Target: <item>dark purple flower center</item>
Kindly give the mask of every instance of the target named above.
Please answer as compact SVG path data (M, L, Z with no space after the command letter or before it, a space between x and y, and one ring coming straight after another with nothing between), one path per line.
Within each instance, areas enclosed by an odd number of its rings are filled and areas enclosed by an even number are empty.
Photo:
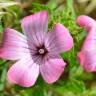
M37 48L37 55L40 55L45 56L48 52L48 51L44 45L43 45Z

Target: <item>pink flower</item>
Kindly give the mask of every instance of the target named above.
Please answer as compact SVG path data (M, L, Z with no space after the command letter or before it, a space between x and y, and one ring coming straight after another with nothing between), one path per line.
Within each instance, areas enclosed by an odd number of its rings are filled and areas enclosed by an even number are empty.
M87 37L86 37L82 48L81 49L81 50L77 55L80 61L80 63L84 68L85 70L89 72L96 71L96 21L91 18L87 16L79 16L77 19L77 23L81 26L85 28L88 33Z
M42 11L40 12L39 12L30 16L25 17L22 21L21 24L22 29L25 35L22 34L14 30L9 28L5 29L3 36L3 41L2 46L0 50L0 57L4 59L11 60L19 60L9 69L8 74L8 79L14 83L22 86L27 87L34 85L39 74L40 73L46 82L50 84L58 80L63 71L66 64L60 56L59 53L63 51L67 51L71 49L73 45L73 40L70 34L66 28L61 24L56 24L53 26L53 30L47 33L48 23L48 15L47 11Z

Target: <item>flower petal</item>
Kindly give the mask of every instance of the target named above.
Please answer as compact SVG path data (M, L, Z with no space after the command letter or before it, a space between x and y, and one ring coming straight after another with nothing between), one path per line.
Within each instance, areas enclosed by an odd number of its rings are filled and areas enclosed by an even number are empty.
M86 37L83 45L82 50L86 50L84 51L89 50L91 50L96 49L96 24L95 20L94 20L91 18L87 16L80 16L77 18L77 22L80 26L85 27L85 30L87 28L88 33L87 37ZM89 29L90 29L90 30L89 31Z
M85 27L85 29L89 32L91 28L94 28L92 27L96 26L96 21L89 17L84 15L82 15L78 17L77 20L77 24L81 26L81 27Z
M77 19L78 24L83 27L85 27L85 29L86 29L88 33L87 37L86 37L80 52L78 52L77 56L78 56L80 63L84 68L85 70L89 72L96 71L96 24L95 20L94 20L91 18L87 16L79 16Z
M95 40L96 36L96 30L95 32L92 28L91 30L88 34L84 42L80 52L79 51L77 55L79 59L81 65L83 65L83 66L86 71L91 71L89 72L93 71L96 71L96 67L95 69L96 63L95 65L96 61L95 62L96 58L96 38Z
M78 58L80 59L80 63L84 68L86 71L91 72L95 71L96 73L96 50L91 50L93 51L82 51L78 53Z
M96 28L92 28L85 39L83 46L82 45L82 50L96 50Z
M64 59L49 59L49 60L45 62L45 64L40 65L40 70L41 74L46 82L49 83L53 83L57 81L62 73L63 73L64 69L64 68L66 64L63 60Z
M27 58L20 60L15 64L13 65L12 66L9 70L7 76L8 74L8 80L14 83L24 87L29 87L35 84L37 78L39 74L39 66L33 62L31 58L30 57L28 58L27 56Z
M37 46L41 44L42 43L44 38L44 34L47 32L48 22L48 12L46 11L41 11L39 12L34 14L30 16L25 17L22 21L21 24L22 29L25 34L27 37L27 39L32 41L35 42L35 43Z
M2 44L0 50L0 57L4 59L12 60L16 60L21 58L26 55L28 54L26 53L29 53L27 41L25 37L25 36L18 32L12 29L8 28L6 29L5 30L3 36Z
M48 32L45 42L45 45L48 47L49 51L59 53L63 51L67 51L71 49L73 45L73 39L70 34L67 28L66 28L61 24L55 24L53 28L53 31L52 32Z

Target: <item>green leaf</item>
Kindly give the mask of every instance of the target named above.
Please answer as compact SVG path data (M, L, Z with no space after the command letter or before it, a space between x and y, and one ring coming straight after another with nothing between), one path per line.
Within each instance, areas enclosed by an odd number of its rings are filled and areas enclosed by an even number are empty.
M86 89L84 84L83 81L81 81L74 79L70 79L69 82L68 82L66 87L68 88L66 89L76 93L80 93L84 91L86 90L84 89Z
M17 2L0 2L0 7L3 8L1 7L6 7L15 5L19 5L19 3Z
M34 87L33 96L44 96L44 90L42 88L38 87L36 87L35 89Z
M41 4L37 3L32 3L31 10L29 11L33 13L43 10L48 10L49 14L53 12L52 11L48 5Z
M0 12L1 16L0 17L0 33L3 32L3 25L2 22L3 24L2 20L3 16L2 15L6 13L4 12ZM2 14L1 15L1 13L2 13Z
M0 82L0 91L3 91L5 86L5 84Z

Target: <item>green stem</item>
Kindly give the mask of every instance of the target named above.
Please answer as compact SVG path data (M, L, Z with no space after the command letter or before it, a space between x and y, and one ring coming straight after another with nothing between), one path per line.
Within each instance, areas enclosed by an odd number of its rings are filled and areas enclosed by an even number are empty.
M70 12L71 12L71 18L74 19L76 18L76 16L73 4L74 2L73 1L75 0L67 0L67 11Z
M8 64L6 64L10 61L3 61L5 62L1 62L4 64L1 76L0 85L0 91L3 91L5 87L6 77L7 70Z

